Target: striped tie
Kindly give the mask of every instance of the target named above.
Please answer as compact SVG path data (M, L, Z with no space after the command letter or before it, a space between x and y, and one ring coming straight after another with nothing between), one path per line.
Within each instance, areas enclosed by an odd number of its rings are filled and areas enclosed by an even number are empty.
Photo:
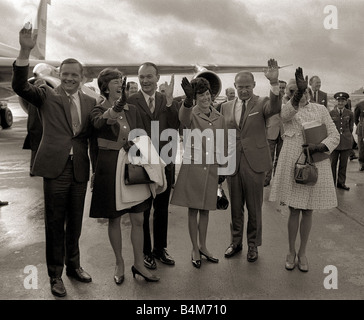
M150 97L149 100L149 108L152 114L154 113L155 109L155 107L153 103L154 100L153 97Z
M72 127L74 135L78 134L81 128L80 123L79 116L77 111L77 107L74 98L75 100L74 96L70 95L69 98L70 103L70 107L72 122Z

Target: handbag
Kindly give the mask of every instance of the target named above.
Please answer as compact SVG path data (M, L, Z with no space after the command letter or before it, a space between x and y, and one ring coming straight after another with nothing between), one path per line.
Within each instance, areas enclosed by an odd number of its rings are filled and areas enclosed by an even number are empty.
M136 165L129 163L125 165L125 170L124 179L125 185L144 184L149 184L154 182L150 180L149 176L144 167L140 165Z
M301 184L303 184L311 186L316 184L318 177L318 170L317 168L312 161L312 158L309 152L309 151L308 147L304 147L304 148L301 153L295 164L294 173L295 182ZM302 155L305 155L304 149L305 150L306 148L306 154L305 158L304 162L301 161Z
M221 185L221 184L218 185L217 194L217 209L220 210L225 210L227 209L229 205L229 201Z

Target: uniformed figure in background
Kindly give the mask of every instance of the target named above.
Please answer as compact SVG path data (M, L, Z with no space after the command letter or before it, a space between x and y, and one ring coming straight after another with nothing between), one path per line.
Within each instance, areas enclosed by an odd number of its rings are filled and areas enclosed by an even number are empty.
M353 112L345 107L345 106L350 95L344 92L338 92L333 96L337 100L337 104L330 114L333 120L340 135L340 143L336 148L330 155L331 165L333 176L334 182L339 189L347 190L351 189L345 185L346 177L347 166L348 160L352 150L353 142L353 136L352 136L354 121L354 116ZM338 169L337 167L338 161L339 163Z

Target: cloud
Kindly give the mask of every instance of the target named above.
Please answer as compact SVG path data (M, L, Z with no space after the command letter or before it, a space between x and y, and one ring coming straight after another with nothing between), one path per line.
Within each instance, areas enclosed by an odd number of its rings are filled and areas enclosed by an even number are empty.
M338 30L325 30L324 21L327 16L324 12L327 2L323 0L292 1L288 0L273 1L269 0L185 0L181 1L161 0L103 0L99 1L81 0L52 0L52 5L48 9L48 18L47 59L60 60L72 55L82 61L101 62L140 63L146 61L153 61L159 64L192 64L199 63L255 65L265 64L269 58L276 58L280 65L293 64L292 67L281 69L281 77L286 80L292 78L296 67L301 66L308 75L319 74L322 80L322 88L328 91L341 90L352 91L363 85L362 39L362 12L364 12L364 2L360 0L343 1L339 0L330 1L331 5L335 5L338 13ZM18 1L3 0L0 4L0 9L4 18L0 28L1 42L18 47L18 31L27 13L23 5L38 2L34 0Z

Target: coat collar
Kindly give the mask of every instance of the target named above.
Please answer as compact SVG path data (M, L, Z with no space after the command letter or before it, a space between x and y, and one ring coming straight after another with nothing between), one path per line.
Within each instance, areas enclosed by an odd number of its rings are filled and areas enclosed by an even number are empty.
M154 114L151 113L149 108L146 102L143 92L140 89L136 94L136 98L139 104L149 116L151 119L155 119L158 118L158 115L161 109L162 109L163 101L163 96L161 93L157 92L156 91L154 96L155 98L154 104L155 102L155 107Z
M196 106L193 108L193 112L200 117L208 121L210 121L212 122L216 120L220 117L220 115L216 109L212 106L210 106L210 117L209 117L204 113L201 110L198 106Z

